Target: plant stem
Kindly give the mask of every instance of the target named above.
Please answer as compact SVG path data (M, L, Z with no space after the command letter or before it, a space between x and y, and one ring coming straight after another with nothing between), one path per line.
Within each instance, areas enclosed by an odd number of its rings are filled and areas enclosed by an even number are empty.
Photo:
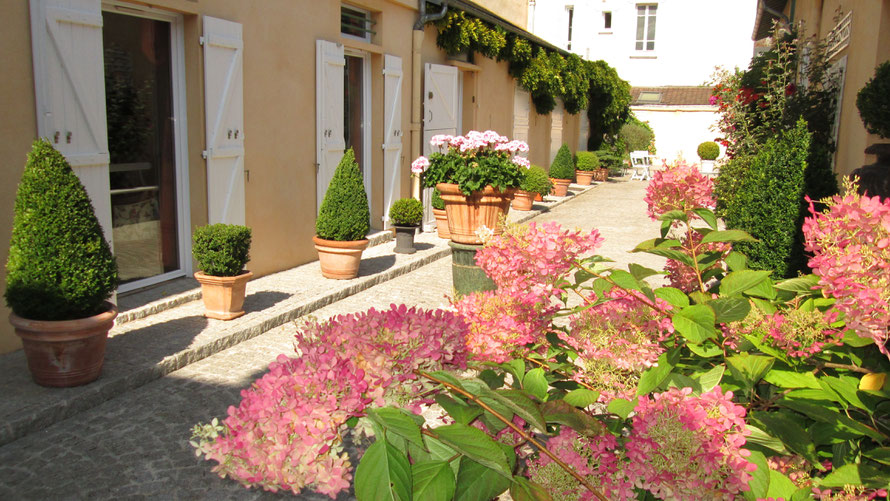
M537 441L531 436L510 420L501 415L474 395L456 386L422 371L415 371L415 374L424 377L444 386L449 389L460 394L485 410L504 423L521 436L524 440L533 445L540 451L549 457L599 499L602 501L609 501L601 493L588 483L586 479Z
M872 370L854 365L846 364L840 364L828 362L819 363L819 368L823 367L849 370L855 372L866 374L874 373Z

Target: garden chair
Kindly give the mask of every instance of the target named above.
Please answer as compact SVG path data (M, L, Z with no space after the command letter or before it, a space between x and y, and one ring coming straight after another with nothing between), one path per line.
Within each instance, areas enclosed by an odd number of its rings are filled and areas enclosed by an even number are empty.
M631 167L633 171L632 173L631 180L637 179L646 181L651 178L650 169L652 165L652 159L648 152L649 151L632 151L630 153Z

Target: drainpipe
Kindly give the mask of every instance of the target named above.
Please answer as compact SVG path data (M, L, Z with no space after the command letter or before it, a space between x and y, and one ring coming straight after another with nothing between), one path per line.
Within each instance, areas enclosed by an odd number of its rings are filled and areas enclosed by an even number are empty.
M411 161L422 154L422 88L421 84L422 78L422 61L421 54L424 35L424 25L428 22L440 19L447 13L448 7L447 0L443 0L441 12L433 14L427 14L425 9L427 0L418 0L419 8L419 16L413 27L412 42L412 87L410 137ZM411 193L413 198L420 200L420 181L418 177L412 177Z
M764 11L780 19L784 24L786 28L790 30L792 26L791 21L785 14L767 5L766 5L765 1L761 0L761 6ZM794 6L794 0L792 0L792 10Z

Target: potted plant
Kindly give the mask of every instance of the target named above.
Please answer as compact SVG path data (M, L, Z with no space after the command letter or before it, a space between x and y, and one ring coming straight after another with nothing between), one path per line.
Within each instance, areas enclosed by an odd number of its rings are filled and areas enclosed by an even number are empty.
M531 210L536 195L548 195L552 187L551 182L545 170L539 166L534 165L525 171L522 181L512 203L512 208L516 210L526 211Z
M717 143L709 140L698 145L697 152L701 160L701 168L700 170L702 174L713 174L715 161L720 153L720 149Z
M608 169L601 168L601 163L599 158L596 153L588 151L578 151L576 157L576 177L578 185L590 185L593 180L600 182L606 181L608 176Z
M402 198L393 203L389 211L389 218L395 229L396 237L396 245L393 252L407 254L412 254L416 252L414 245L414 236L423 218L423 206L421 202L413 198Z
M42 139L33 143L17 193L14 208L14 219L7 268L6 302L11 309L10 321L22 343L32 377L39 385L58 387L76 386L96 380L101 373L107 337L117 315L117 307L108 301L118 282L117 266L85 189L65 159L48 141Z
M865 127L868 132L884 138L890 138L890 62L884 62L875 69L875 74L857 94L856 104ZM859 177L859 193L880 197L884 200L890 199L890 143L884 142L878 142L867 147L864 153L876 156L876 162L856 169L849 175Z
M520 182L527 160L514 154L528 150L527 144L521 141L512 141L494 131L471 131L464 136L435 135L429 143L438 150L427 159L420 156L413 164L424 165L427 169L423 177L423 186L437 188L445 204L451 240L456 243L477 245L482 243L476 231L483 226L498 234L503 231L500 219L509 209L509 204Z
M434 188L432 192L431 201L432 211L436 221L437 233L440 238L446 239L450 239L450 232L448 228L447 215L445 208L445 204L440 195L438 189Z
M575 169L571 153L566 144L563 144L558 151L550 167L549 175L553 183L553 190L552 195L562 197L567 195L568 186L575 177Z
M316 235L313 239L318 254L323 277L335 279L351 279L357 276L362 253L369 243L365 236L369 230L370 212L361 174L352 149L345 152L331 180L320 208L316 224Z
M243 268L249 259L249 250L251 242L251 229L245 226L225 224L212 224L199 227L194 232L192 253L201 270L193 275L201 285L206 317L221 320L230 320L242 316L247 283L254 275Z

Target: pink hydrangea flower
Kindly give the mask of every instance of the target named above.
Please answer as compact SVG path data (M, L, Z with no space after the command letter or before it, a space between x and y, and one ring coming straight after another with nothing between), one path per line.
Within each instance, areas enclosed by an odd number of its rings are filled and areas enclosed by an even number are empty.
M716 202L713 196L713 183L708 177L701 174L696 166L687 164L683 162L678 162L672 165L668 165L665 170L657 171L648 185L644 199L648 205L647 212L652 220L657 220L659 216L670 211L679 210L684 212L691 218L698 217L690 211L697 208L715 207Z
M803 226L805 249L813 254L808 264L819 278L819 285L828 296L836 299L835 308L844 314L846 325L860 336L872 338L880 351L890 358L890 351L887 346L890 321L890 201L883 201L878 197L860 196L853 185L845 182L845 193L826 200L828 208L825 212L817 212L810 200L810 210L812 217L806 219Z
M542 341L546 330L549 325L555 310L544 306L533 297L528 295L519 296L490 291L467 294L454 303L455 310L468 325L466 337L467 349L472 354L474 359L499 363L507 362L518 353L522 353L525 345Z

